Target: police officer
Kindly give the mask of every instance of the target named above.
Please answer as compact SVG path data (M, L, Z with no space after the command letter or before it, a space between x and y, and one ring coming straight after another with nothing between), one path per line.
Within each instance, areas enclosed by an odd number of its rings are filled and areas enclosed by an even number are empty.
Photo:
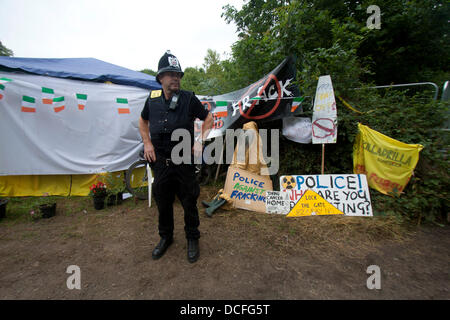
M171 158L171 150L179 141L171 141L171 134L176 129L185 129L189 131L192 148L190 157L193 161L193 153L197 154L201 152L203 140L207 137L213 123L212 115L205 109L193 92L180 90L180 81L184 74L181 69L178 59L168 50L159 61L156 79L162 85L162 90L152 90L144 105L139 123L139 128L144 144L144 156L151 164L154 172L153 195L159 211L159 218L158 229L161 240L152 252L152 259L160 259L173 241L174 220L173 213L173 205L176 195L179 199L184 210L185 234L187 241L187 257L189 262L196 262L199 256L199 218L197 206L197 201L200 189L195 176L194 162L178 164L174 164ZM194 123L195 117L204 120L201 135L194 143Z

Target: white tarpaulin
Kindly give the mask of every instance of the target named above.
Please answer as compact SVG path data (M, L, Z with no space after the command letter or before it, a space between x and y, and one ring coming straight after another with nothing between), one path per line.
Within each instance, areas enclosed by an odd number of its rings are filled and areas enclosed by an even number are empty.
M65 79L33 75L0 72L0 175L88 174L107 171L112 172L126 169L137 158L142 145L138 127L138 120L149 91L136 87Z
M283 125L282 134L288 139L300 143L307 144L311 143L312 139L312 126L310 118L300 117L287 117L283 119Z

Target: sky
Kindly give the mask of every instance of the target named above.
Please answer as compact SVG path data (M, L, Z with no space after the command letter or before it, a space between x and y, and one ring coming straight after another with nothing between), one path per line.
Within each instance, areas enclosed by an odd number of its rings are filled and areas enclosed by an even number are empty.
M46 58L82 58L91 57L134 70L152 69L156 71L159 59L168 50L177 57L183 70L187 67L201 67L208 49L216 50L224 60L230 53L232 44L238 40L234 23L228 24L221 16L223 5L230 4L238 8L242 8L243 0L169 0L163 1L143 0L0 0L0 42L14 52L14 57Z

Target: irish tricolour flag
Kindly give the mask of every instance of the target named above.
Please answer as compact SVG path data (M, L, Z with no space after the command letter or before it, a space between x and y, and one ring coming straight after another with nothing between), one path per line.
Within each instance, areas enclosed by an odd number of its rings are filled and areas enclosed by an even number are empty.
M216 107L213 111L214 115L218 118L222 118L227 117L228 113L227 112L227 102L225 101L217 101L216 103Z
M27 96L23 96L22 99L22 106L21 111L24 112L29 112L33 113L36 112L36 103L35 98Z
M118 98L116 99L118 106L118 113L121 114L129 114L130 112L130 110L128 104L128 100L125 98Z
M85 94L76 93L76 97L78 102L78 109L83 111L86 105L87 99L87 95Z
M5 89L5 84L12 81L11 79L5 78L0 78L0 100L4 97L4 93L3 93Z
M65 106L65 100L63 96L61 97L57 97L53 99L54 106L54 110L56 113L61 111L64 110Z
M294 112L298 107L304 99L304 97L295 97L293 100L292 106L291 108L291 112Z
M54 94L54 90L50 88L42 87L42 103L44 104L51 105L53 102Z

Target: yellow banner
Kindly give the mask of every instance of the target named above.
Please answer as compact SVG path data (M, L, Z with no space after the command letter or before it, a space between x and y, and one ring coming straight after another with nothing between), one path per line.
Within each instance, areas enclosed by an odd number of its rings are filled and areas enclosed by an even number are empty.
M358 132L354 146L353 155L354 174L366 174L369 186L385 194L393 193L398 195L402 193L408 182L419 159L419 153L424 147L419 144L406 144L382 134L363 125L358 122Z

